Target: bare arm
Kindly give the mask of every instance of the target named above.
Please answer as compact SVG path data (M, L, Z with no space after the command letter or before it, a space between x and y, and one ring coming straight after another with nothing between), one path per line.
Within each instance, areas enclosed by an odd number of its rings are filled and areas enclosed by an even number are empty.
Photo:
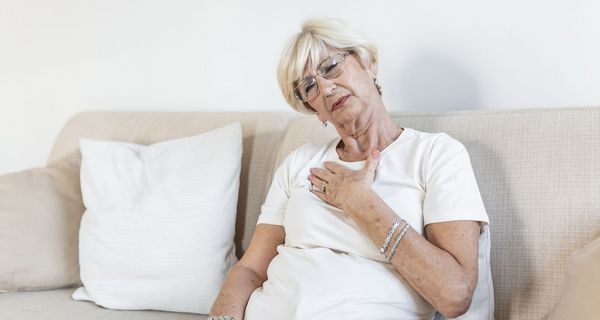
M267 269L269 264L277 254L277 246L284 242L285 234L283 226L264 224L258 224L256 228L251 241L249 247L239 262L230 270L222 287L211 309L210 314L214 316L225 315L232 316L239 320L243 319L246 306L250 296L255 289L261 286L267 278Z
M448 317L456 317L464 313L468 310L477 281L478 271L477 266L478 244L480 225L478 221L453 221L427 225L425 230L427 239L411 228L402 240L391 262L395 268L411 286L441 313ZM389 227L398 216L375 192L366 192L361 196L350 200L344 207L344 211L352 216L359 226L371 239L374 243L379 245L383 244Z

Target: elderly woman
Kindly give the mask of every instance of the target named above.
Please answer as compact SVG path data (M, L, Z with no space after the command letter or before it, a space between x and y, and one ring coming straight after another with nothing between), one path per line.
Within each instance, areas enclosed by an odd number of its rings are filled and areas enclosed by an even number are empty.
M465 147L445 133L428 133L397 126L386 111L377 79L377 54L375 46L364 37L336 20L310 20L305 23L301 32L294 37L283 54L278 69L278 80L285 99L295 110L314 114L323 125L333 125L340 137L324 145L307 144L291 153L277 170L248 249L243 257L230 272L211 310L212 319L432 319L437 311L445 317L458 317L469 310L470 318L488 319L493 317L493 297L489 267L489 245L488 220ZM477 286L480 297L472 299Z

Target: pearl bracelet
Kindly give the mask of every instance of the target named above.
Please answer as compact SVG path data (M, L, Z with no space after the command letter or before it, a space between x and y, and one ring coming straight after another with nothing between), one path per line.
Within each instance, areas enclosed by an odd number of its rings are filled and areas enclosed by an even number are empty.
M233 317L229 316L210 316L212 317L208 317L207 320L237 320Z

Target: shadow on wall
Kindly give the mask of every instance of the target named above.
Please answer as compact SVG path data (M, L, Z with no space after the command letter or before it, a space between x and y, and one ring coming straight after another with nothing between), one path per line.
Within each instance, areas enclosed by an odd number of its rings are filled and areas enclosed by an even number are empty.
M481 96L477 80L467 68L447 57L428 52L423 52L408 59L407 63L399 68L392 82L399 84L401 102L403 110L423 112L441 112L451 110L465 110L476 109L481 106Z

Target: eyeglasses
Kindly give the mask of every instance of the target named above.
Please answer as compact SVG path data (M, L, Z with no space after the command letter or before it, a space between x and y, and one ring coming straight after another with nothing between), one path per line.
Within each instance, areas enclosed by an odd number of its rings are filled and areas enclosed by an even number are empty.
M347 51L342 53L337 53L327 58L318 65L317 70L317 75L318 75L325 79L332 79L338 77L342 72L342 66L346 58L351 52ZM298 83L294 90L294 96L303 102L308 102L313 100L318 96L319 92L316 76L309 75Z

